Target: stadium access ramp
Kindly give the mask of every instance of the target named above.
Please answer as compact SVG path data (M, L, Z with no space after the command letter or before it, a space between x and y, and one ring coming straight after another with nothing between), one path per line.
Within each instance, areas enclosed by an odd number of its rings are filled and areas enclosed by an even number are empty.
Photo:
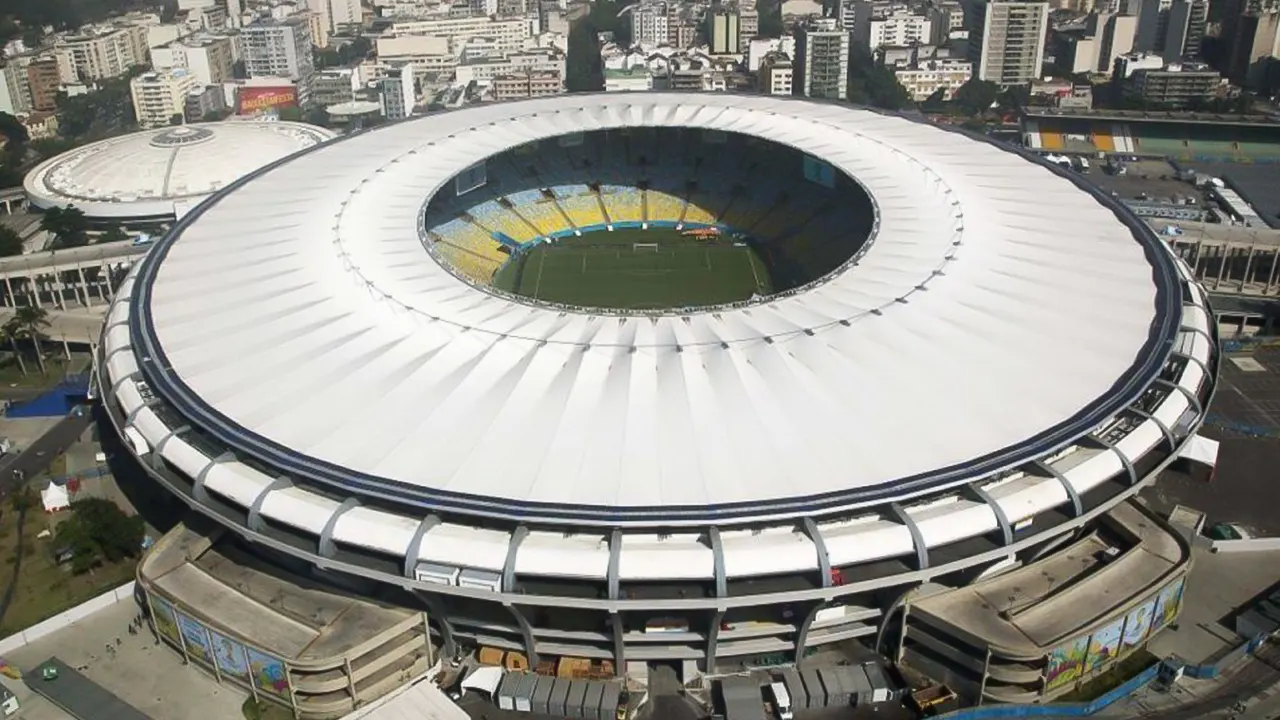
M111 692L88 678L56 657L52 657L23 675L23 680L33 691L47 699L64 712L79 720L149 720L148 716L122 700Z

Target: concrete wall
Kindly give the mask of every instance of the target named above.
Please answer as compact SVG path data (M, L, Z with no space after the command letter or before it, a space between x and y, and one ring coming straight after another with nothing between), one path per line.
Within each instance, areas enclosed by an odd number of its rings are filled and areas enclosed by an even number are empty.
M106 608L126 600L133 600L134 596L135 583L131 582L94 598L52 618L46 620L16 634L0 640L0 655L6 654L68 626Z

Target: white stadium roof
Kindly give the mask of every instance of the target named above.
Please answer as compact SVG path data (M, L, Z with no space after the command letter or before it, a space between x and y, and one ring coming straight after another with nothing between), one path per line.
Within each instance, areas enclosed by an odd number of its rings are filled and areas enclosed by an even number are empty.
M790 516L905 498L995 474L1077 440L1133 400L1159 370L1178 321L1173 258L1065 174L993 145L930 125L844 106L766 97L648 93L571 96L479 107L398 123L330 143L254 175L187 218L153 251L138 277L132 335L151 385L204 428L289 474L306 475L359 492L463 512L571 522L689 522ZM825 159L865 185L879 211L878 228L862 259L796 294L715 312L652 316L574 312L506 299L470 285L439 264L425 249L419 221L427 198L463 169L502 150L541 138L620 125L701 127L771 138Z
M258 168L333 137L329 130L301 123L266 121L231 121L215 123L200 123L124 135L77 148L47 160L27 175L24 185L31 202L38 207L75 206L91 217L123 220L147 217L181 216L205 198Z

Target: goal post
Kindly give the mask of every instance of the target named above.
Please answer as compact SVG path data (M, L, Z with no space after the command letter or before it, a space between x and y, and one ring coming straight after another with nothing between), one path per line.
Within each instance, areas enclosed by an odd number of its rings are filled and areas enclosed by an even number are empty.
M651 250L656 252L660 248L658 243L647 243L633 243L632 248L634 252L646 251Z

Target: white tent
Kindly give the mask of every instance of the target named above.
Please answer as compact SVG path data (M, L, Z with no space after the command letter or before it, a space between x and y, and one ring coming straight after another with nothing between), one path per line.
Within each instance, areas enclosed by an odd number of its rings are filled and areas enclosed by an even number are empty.
M1186 443L1179 454L1179 457L1194 462L1200 463L1209 467L1215 467L1219 449L1219 442L1197 434Z
M41 491L41 499L45 512L50 513L67 508L70 504L70 496L68 491L65 486L58 485L51 481L49 485Z

